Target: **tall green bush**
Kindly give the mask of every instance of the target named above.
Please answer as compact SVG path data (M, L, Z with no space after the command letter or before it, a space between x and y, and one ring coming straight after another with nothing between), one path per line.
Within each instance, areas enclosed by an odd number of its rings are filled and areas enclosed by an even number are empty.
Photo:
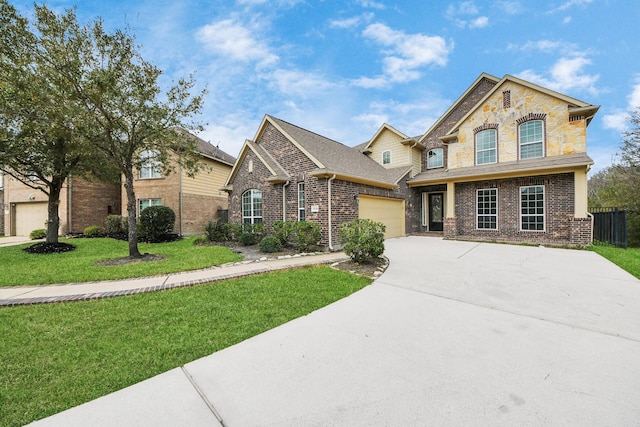
M386 228L384 224L367 219L356 219L345 223L340 227L339 231L341 242L344 246L344 251L354 262L361 263L368 261L381 255L384 251L384 233Z
M170 208L166 206L150 206L143 210L140 215L140 230L149 242L161 242L165 236L172 233L176 218L174 211Z
M321 228L317 224L305 221L301 221L296 223L294 229L296 236L296 248L300 251L307 251L313 246L317 245L320 240L321 236Z
M87 226L83 231L84 238L85 237L89 238L104 237L105 235L105 229L99 226Z
M110 236L113 235L117 235L123 233L127 233L128 227L127 218L120 215L110 215L106 217L104 222L106 234Z
M222 242L227 241L231 239L232 232L231 228L229 224L220 219L216 219L208 222L205 228L205 233L207 240L214 242Z
M290 240L293 236L295 229L296 222L290 221L276 221L273 226L272 229L273 236L277 238L280 242L283 247L289 246L291 244Z

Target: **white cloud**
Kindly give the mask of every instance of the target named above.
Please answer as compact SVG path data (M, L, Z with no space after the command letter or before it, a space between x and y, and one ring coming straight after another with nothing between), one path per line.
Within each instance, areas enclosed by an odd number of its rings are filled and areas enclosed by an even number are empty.
M357 3L362 7L376 9L382 10L386 9L386 7L383 3L370 0L358 0Z
M469 22L469 28L482 28L487 26L489 22L489 18L485 16L481 16Z
M519 1L510 1L504 0L506 1L497 1L496 6L503 12L508 15L513 15L521 13L523 10L523 8Z
M631 91L627 97L627 101L628 101L626 110L622 109L616 109L611 113L603 116L603 128L612 129L621 132L628 130L628 122L629 112L634 110L640 107L640 75L636 75Z
M332 28L350 29L359 26L363 22L370 22L374 15L371 13L366 13L359 16L354 17L350 18L331 20L329 22L329 26Z
M473 1L464 1L457 5L451 4L448 7L445 13L445 17L453 22L458 26L462 28L467 27L473 29L486 27L489 22L489 18L486 16L477 16L480 12L480 11Z
M552 10L551 12L564 11L569 9L575 6L585 6L591 3L592 3L593 0L569 0L558 7Z
M585 66L591 64L591 60L583 56L561 57L549 70L550 78L545 77L531 70L526 70L519 74L519 77L539 84L556 91L564 93L575 90L588 92L593 95L599 92L595 85L599 78L598 74L593 75L585 74L583 70Z
M294 70L279 69L262 77L269 81L269 86L277 90L282 94L291 96L292 95L303 97L307 97L313 94L317 94L335 86L335 84L326 80L321 76L311 73Z
M568 24L572 21L572 17L570 16L568 16L563 19L563 24Z
M447 43L444 38L437 36L429 36L422 34L408 34L393 29L381 23L368 25L363 32L363 36L378 43L384 47L382 52L385 56L383 60L383 76L372 78L363 78L355 80L354 84L364 87L380 87L387 83L394 82L409 82L420 78L421 74L418 69L425 66L432 65L445 66L453 46Z
M217 53L230 59L235 61L248 62L257 62L261 65L268 65L277 62L278 58L265 43L258 40L253 36L254 31L231 19L225 19L201 27L196 33L196 38L204 45L207 50Z

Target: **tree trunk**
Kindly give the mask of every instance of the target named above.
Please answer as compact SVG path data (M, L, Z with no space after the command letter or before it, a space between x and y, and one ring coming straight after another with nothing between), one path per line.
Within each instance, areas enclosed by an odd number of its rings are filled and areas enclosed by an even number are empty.
M53 177L50 185L48 197L48 213L46 239L46 243L58 243L59 239L58 237L60 224L59 211L59 199L62 187L65 179L61 177Z
M129 256L139 258L142 256L139 251L138 246L137 226L136 217L136 198L133 186L133 171L130 167L125 174L125 187L127 199L128 223L128 238Z

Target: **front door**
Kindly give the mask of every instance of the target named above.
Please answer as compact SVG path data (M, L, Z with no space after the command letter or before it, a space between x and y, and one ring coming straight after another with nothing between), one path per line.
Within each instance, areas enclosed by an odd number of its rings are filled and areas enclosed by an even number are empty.
M429 193L429 231L443 231L443 193Z

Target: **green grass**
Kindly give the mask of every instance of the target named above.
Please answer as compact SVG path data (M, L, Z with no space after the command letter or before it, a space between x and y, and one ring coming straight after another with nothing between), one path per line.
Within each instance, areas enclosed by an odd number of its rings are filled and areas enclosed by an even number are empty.
M640 248L632 248L624 249L607 246L595 245L590 247L590 250L592 250L619 266L639 279L640 279Z
M230 262L238 261L242 258L225 247L211 246L194 246L191 237L176 242L153 244L139 244L140 253L149 253L167 256L164 260L115 266L95 266L96 261L126 257L128 253L127 242L106 238L96 238L94 239L60 239L77 247L74 251L57 254L30 254L23 251L29 244L0 248L0 263L2 270L0 277L0 286L36 285L118 279L153 275L199 269Z
M17 426L42 418L133 384L212 353L311 312L367 286L370 280L324 266L270 273L187 288L94 301L0 308L0 426Z

